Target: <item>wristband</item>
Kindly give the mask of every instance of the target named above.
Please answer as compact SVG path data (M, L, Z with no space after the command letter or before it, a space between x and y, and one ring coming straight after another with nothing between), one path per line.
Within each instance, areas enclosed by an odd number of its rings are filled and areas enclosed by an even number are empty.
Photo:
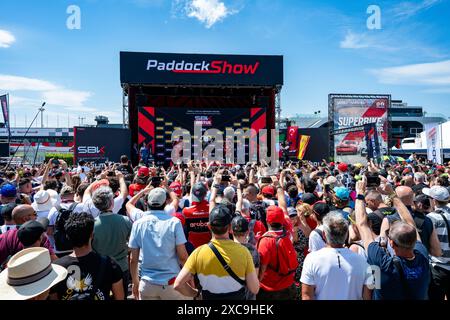
M362 194L358 194L356 198L358 200L360 200L365 201L365 196Z

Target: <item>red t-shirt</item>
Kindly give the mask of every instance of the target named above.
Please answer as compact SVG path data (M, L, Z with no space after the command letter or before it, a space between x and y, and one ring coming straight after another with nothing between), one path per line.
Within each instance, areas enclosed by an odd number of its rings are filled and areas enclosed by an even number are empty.
M262 236L267 230L263 223L261 222L262 221L256 220L253 228L253 232L256 240L258 240L260 236ZM249 223L252 220L250 216L244 216Z
M260 256L260 262L261 266L266 265L267 267L262 280L260 283L261 288L266 291L279 291L287 288L294 283L294 277L295 273L285 276L281 276L275 271L277 267L278 260L276 244L276 238L264 237L259 242L258 248L258 252ZM280 235L283 231L270 231L270 233L276 235Z
M209 217L209 204L205 199L201 202L193 202L191 206L183 209L182 213L185 218L185 222L188 235L188 241L192 243L195 248L208 243L211 239L211 233L208 227Z

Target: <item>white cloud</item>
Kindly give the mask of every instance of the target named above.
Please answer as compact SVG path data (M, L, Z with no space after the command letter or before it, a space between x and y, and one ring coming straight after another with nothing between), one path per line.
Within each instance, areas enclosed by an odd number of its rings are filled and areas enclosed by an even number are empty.
M225 6L224 2L220 2L219 0L189 0L185 2L185 7L184 9L187 16L192 18L196 18L208 28L212 27L216 23L221 21L230 15L237 13L237 10L231 10ZM181 1L175 1L179 3Z
M348 31L345 37L340 43L340 47L346 49L358 49L367 48L370 46L369 45L366 41L364 36L360 34L353 33L352 31Z
M8 48L10 47L12 43L14 43L16 39L12 33L6 30L0 29L0 48Z
M392 9L392 11L395 17L406 18L412 17L422 11L427 10L434 6L442 1L443 0L422 0L418 2L413 2L409 1L401 2Z
M43 80L37 79L18 76L0 74L0 90L10 91L23 90L37 91L56 90L58 87L54 84L50 82Z
M14 106L23 107L37 107L41 105L42 103L43 102L36 99L25 97L23 97L9 94L9 99L10 105Z
M377 77L379 82L386 84L422 85L450 85L450 60L430 63L414 64L396 67L385 68L373 70L368 70Z
M84 104L87 99L92 95L90 92L72 90L62 89L51 91L46 91L42 93L43 99L49 104L53 105L57 105L66 107L81 108Z

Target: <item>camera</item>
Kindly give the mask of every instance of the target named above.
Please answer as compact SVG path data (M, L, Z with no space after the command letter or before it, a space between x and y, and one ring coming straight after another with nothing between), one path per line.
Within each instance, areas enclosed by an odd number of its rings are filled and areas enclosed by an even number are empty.
M222 182L227 182L231 181L231 176L229 175L222 175L221 183Z

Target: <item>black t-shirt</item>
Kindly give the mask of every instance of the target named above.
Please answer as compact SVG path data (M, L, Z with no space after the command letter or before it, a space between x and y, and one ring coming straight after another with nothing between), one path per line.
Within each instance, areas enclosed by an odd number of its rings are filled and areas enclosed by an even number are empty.
M51 289L51 293L57 293L59 300L71 300L81 296L88 296L94 293L93 291L96 287L94 300L110 300L110 292L113 284L121 280L123 276L121 269L111 258L106 257L106 262L102 276L100 276L102 259L100 255L92 251L88 254L82 257L65 256L53 262L68 269L68 274L65 280L57 284ZM78 275L78 267L80 271L79 279L77 279ZM101 283L97 283L100 279Z

